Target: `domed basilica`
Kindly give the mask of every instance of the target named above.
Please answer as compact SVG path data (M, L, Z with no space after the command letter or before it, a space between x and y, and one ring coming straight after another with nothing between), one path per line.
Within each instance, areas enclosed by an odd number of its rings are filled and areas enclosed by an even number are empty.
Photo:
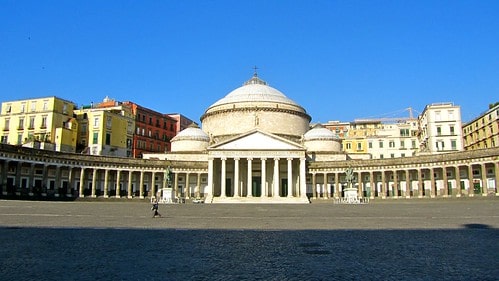
M194 124L182 131L171 140L171 153L163 154L145 154L145 158L161 159L179 162L190 163L182 169L171 167L174 177L173 183L174 197L183 194L188 197L205 198L205 202L222 203L236 202L273 203L308 203L306 184L306 161L337 160L346 160L346 155L341 150L340 140L333 132L320 126L310 127L311 118L304 108L278 90L270 86L255 73L251 79L210 106L201 117L202 129ZM207 165L207 176L202 176L197 169ZM198 174L198 179L194 179L190 174Z

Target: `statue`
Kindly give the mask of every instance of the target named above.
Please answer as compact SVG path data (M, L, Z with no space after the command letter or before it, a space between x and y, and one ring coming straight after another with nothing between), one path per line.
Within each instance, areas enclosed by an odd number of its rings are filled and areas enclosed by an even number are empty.
M353 170L350 166L349 168L347 168L345 172L346 174L346 179L348 186L346 187L350 188L352 187L352 183L354 180L354 175Z
M169 165L166 170L166 176L167 186L170 187L171 185L171 175L172 173L171 168Z

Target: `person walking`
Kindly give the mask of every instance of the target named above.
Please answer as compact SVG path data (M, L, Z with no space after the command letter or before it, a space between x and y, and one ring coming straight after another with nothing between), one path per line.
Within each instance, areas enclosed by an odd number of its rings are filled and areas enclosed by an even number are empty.
M152 205L151 210L154 211L153 216L153 218L157 217L161 217L161 215L158 211L159 207L158 200L157 202L156 198L153 198L152 203L151 201Z

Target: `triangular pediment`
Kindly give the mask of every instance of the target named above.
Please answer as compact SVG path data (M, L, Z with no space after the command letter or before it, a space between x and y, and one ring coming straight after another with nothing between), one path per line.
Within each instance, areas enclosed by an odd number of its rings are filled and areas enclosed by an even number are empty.
M304 148L298 144L278 136L260 131L255 130L228 140L224 142L209 147L210 150L303 150Z

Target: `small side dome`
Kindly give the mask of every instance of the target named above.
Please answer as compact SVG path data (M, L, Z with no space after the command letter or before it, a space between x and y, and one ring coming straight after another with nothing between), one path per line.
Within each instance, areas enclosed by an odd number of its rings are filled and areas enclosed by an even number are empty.
M171 152L186 151L202 151L206 150L210 140L209 136L203 131L193 122L189 127L178 133L171 141Z
M334 133L328 129L323 127L323 126L319 124L304 134L303 139L304 145L308 151L318 151L337 152L341 152L341 142L339 137Z
M305 141L310 140L339 140L339 138L335 133L319 124L316 124L313 129L310 130L304 134L304 139Z

